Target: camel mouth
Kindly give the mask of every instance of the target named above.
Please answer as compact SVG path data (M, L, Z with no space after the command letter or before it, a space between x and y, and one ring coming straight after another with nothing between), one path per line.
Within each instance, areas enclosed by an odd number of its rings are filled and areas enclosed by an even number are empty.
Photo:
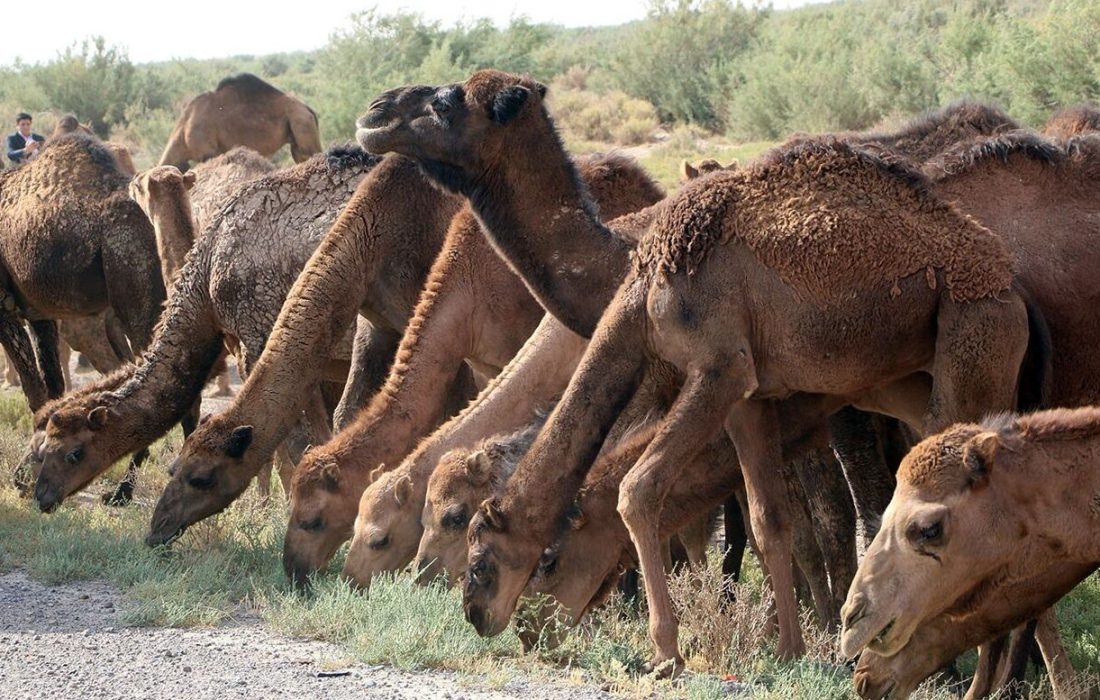
M886 679L877 684L866 682L857 684L857 693L866 700L887 700L901 695L894 692L899 688L897 682L893 679Z
M165 528L158 529L158 531L152 532L146 537L145 542L146 545L153 548L161 546L165 547L169 546L179 539L186 532L186 527L181 526L165 535Z
M45 514L49 514L53 512L60 506L65 497L57 490L46 485L39 481L36 485L34 491L34 499L39 510Z
M841 652L847 658L854 658L865 648L869 649L880 655L889 656L884 650L888 647L887 639L896 626L897 618L892 618L882 626L875 626L873 622L862 615L860 620L848 621L843 630L841 641Z
M368 115L360 120L360 124L356 131L356 141L368 152L378 155L386 152L386 146L385 137L395 132L401 124L400 118L396 117L386 120L381 115L377 120Z

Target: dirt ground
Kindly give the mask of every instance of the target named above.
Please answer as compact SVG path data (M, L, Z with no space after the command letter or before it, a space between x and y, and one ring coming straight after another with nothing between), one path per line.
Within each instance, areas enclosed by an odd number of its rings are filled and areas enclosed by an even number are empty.
M509 698L544 698L586 700L611 697L597 688L543 683L514 679L495 689L481 681L449 671L407 672L384 666L348 664L338 648L326 643L285 638L266 630L258 619L246 614L212 629L186 629L125 626L118 617L121 593L106 583L90 581L47 587L14 570L0 575L0 698L11 700L62 698L200 700L220 698L362 698L495 700Z

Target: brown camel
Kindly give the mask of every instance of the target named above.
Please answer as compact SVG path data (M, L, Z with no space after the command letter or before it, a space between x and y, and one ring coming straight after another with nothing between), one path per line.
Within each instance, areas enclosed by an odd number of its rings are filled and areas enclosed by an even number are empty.
M1039 615L1096 570L1097 564L1067 562L1059 562L1031 578L1003 585L990 583L981 599L963 615L942 614L916 628L905 647L892 656L884 656L867 649L861 654L853 675L854 686L861 697L875 699L908 697L920 683L962 653L986 640L994 639L1021 623L1038 617L1040 624L1035 631L1040 650L1048 666L1050 679L1057 698L1076 698L1073 685L1074 671L1063 649L1056 630L1042 624L1049 617ZM990 682L989 674L983 674L986 659L980 656L975 681L967 695L967 700L988 696L990 690L1003 684ZM989 669L998 674L1002 669Z
M413 570L422 581L431 581L444 574L450 586L458 582L466 567L465 554L465 531L470 517L484 498L503 487L519 460L526 452L544 424L548 413L540 410L526 426L512 433L498 435L481 441L472 449L451 450L440 462L428 482L421 520L424 529L413 564ZM348 559L358 556L364 542L369 547L371 535L364 533L354 537ZM345 565L345 571L354 576L357 566L353 563ZM412 491L411 480L407 490Z
M1083 104L1060 110L1053 115L1041 129L1043 134L1052 138L1066 139L1080 135L1100 131L1100 108L1090 104Z
M158 164L175 166L186 172L191 161L201 162L223 153L238 145L246 146L269 158L289 142L292 157L298 164L321 151L317 114L299 99L285 93L252 74L243 73L221 80L214 91L199 94L187 104L166 145Z
M185 442L176 461L173 476L157 504L147 542L151 545L164 544L182 533L186 527L227 507L268 461L304 408L314 430L319 422L318 398L309 396L325 368L316 359L327 355L360 313L387 331L386 339L396 339L406 323L451 219L459 208L459 201L431 186L412 161L391 157L373 168L357 188L347 206L325 234L299 276L287 278L289 290L271 301L282 308L270 333L269 342L249 348L255 366L247 366L248 378L228 410L205 421ZM459 380L454 390L456 403L468 396L469 384ZM243 289L255 295L256 284ZM387 343L390 358L396 343ZM320 210L335 214L335 210L322 206ZM257 189L252 197L267 195Z
M362 495L379 464L398 465L441 418L443 392L465 360L493 376L520 350L544 311L485 238L472 211L467 209L453 223L398 352L398 358L384 387L358 417L330 443L310 452L299 467L291 495L291 516L283 555L288 575L299 581L326 564L339 545L350 537ZM664 194L634 162L616 155L592 155L578 159L579 173L600 208L601 217L613 217L654 204ZM420 536L418 521L427 483L421 481L402 508L409 515L406 528L386 528L392 533L387 547L364 552L346 570L359 566L354 575L366 586L376 565L405 566L411 559ZM371 517L361 517L361 527L377 529L380 524ZM302 528L301 523L324 522L322 527Z
M200 237L181 272L155 341L139 366L130 366L121 382L116 376L74 392L38 413L47 435L35 436L41 446L33 450L41 459L42 508L50 509L106 469L122 455L145 448L177 422L197 399L224 345L233 348L245 373L258 359L283 301L295 278L350 196L350 191L379 161L354 148L333 150L287 170L272 173L243 186ZM349 351L345 345L342 355L336 347L330 363L316 362L329 380L341 381ZM181 188L155 192L170 198L181 195ZM180 208L178 204L161 207L173 212ZM186 227L182 214L174 221Z
M196 177L194 172L181 173L175 166L156 166L133 177L129 186L129 193L150 219L155 232L162 272L166 285L171 285L184 265L184 261L196 238L196 229L192 215L190 198L188 192L195 184Z
M760 498L778 464L778 440L772 400L795 390L835 397L837 405L856 401L901 415L927 430L976 412L1013 405L1017 372L1028 340L1025 303L1011 291L1012 270L1007 251L994 237L937 200L919 174L841 143L808 141L767 158L748 172L716 173L697 181L661 210L636 259L638 270L616 296L562 402L500 499L489 501L471 522L470 565L464 598L468 617L483 634L502 630L555 527L623 400L634 391L645 363L646 344L689 377L662 431L624 484L620 505L639 550L643 571L658 572L660 556L653 525L666 484L650 482L662 465L683 463L726 421L746 470L754 525L776 589L783 621L779 653L794 654L801 648L791 590L788 512L780 493ZM469 194L497 247L538 286L541 301L569 325L578 324L576 298L607 295L608 281L582 275L546 276L542 260L517 245L517 231L567 228L620 245L592 216L567 167L548 167L554 161L568 164L541 102L545 88L531 81L486 70L462 85L394 90L379 98L360 122L360 141L371 150L410 153L444 185ZM857 222L843 203L856 175L862 179L859 211L892 211L882 230L911 232L883 249L883 239L867 220ZM674 629L667 601L649 597L658 662L676 659ZM823 251L849 244L871 256L817 269L814 255L783 253L796 235ZM804 339L772 347L714 327L755 313L778 337ZM743 289L760 291L743 297L713 290L730 264L752 279ZM957 358L985 342L992 319L1012 339L992 350L995 356ZM764 236L760 222L777 214L789 222L786 236ZM790 310L783 321L752 305L757 293ZM867 357L868 347L907 347L898 357ZM803 208L789 211L781 203L793 191L804 192ZM895 389L897 379L932 368L933 386L916 376ZM909 310L898 315L889 300L905 295ZM528 526L521 532L506 523L520 511ZM540 497L535 504L533 474L542 471ZM520 192L540 191L540 198L515 201ZM810 347L830 347L827 363ZM749 196L751 203L732 209L731 200ZM816 205L829 213L822 220L809 212ZM536 158L508 159L512 152L535 154ZM715 245L732 237L736 226L738 245ZM694 272L690 293L679 281ZM854 242L872 235L875 247ZM844 325L845 339L828 332ZM795 316L810 324L791 328ZM554 217L542 202L556 202ZM607 397L591 405L584 396ZM665 287L648 289L659 278Z
M1100 409L1089 407L1046 411L1023 416L1003 415L982 422L954 427L917 445L903 461L894 498L885 513L882 526L853 583L844 615L843 653L851 657L865 647L882 656L893 656L907 646L917 628L942 615L964 619L1007 586L1028 581L1038 590L1064 586L1056 575L1044 580L1044 572L1071 564L1086 565L1085 576L1100 564L1100 525L1096 516L1100 491Z
M237 146L227 152L199 164L187 172L195 172L195 182L190 191L191 210L195 231L201 234L229 199L233 196L247 183L276 170L275 164L255 151L244 146Z
M3 287L11 292L11 304L4 304L9 317L16 308L29 322L40 346L39 361L48 396L57 397L64 389L58 357L56 319L89 317L112 308L134 349L144 348L149 342L164 296L153 229L139 207L126 196L127 178L120 172L113 156L95 139L79 133L58 138L44 148L40 156L23 167L0 174L0 250L5 276ZM22 367L19 374L32 409L37 409L47 396L34 396L33 367ZM18 357L19 351L5 344L10 357ZM8 340L11 335L5 331L0 339Z
M61 118L47 141L51 141L68 133L82 133L94 137L95 133L90 126L80 123L75 115L69 114ZM102 144L113 154L119 169L123 174L131 177L136 174L136 170L131 153L125 145L115 142L107 141Z

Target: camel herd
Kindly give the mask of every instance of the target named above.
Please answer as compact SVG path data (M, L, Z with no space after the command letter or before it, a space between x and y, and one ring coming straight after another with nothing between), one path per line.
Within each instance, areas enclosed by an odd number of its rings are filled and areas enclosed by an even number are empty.
M971 695L979 698L1020 675L1019 650L1037 641L1057 692L1069 696L1074 682L1050 606L1100 565L1100 470L1093 452L1100 433L1100 331L1095 303L1100 297L1100 117L1088 107L1065 111L1036 133L984 104L960 102L889 132L798 135L748 164L686 166L681 190L668 197L634 160L613 153L574 157L564 149L544 103L546 87L527 77L486 70L457 85L400 87L378 96L358 122L357 143L319 152L315 116L305 105L250 76L228 79L187 107L159 166L128 178L111 149L77 128L51 139L39 158L0 175L1 342L19 373L35 419L22 486L47 514L129 454L132 468L110 500L126 503L147 448L179 422L186 436L152 518L146 544L163 547L237 499L254 479L267 490L273 461L291 501L283 557L289 580L303 587L350 540L343 576L366 589L379 574L411 569L417 579L461 586L466 619L483 635L500 634L514 618L525 645L538 640L553 619L574 626L637 568L645 584L654 673L675 675L684 666L665 573L674 552L699 565L724 508L725 572L736 576L745 546L756 551L774 594L779 657L804 653L798 590L856 663L855 688L864 697L902 697L967 648L981 649ZM107 349L104 379L62 395L57 321L85 323ZM246 382L225 412L198 420L202 388L223 370L226 353L234 354ZM277 171L264 157L289 140L297 165Z

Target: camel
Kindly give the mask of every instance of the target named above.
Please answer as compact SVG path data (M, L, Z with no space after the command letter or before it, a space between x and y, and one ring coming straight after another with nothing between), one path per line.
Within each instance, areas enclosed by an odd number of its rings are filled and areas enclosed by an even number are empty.
M123 144L111 141L106 141L102 143L113 155L119 169L124 175L131 177L137 173L130 150ZM95 133L90 126L80 123L75 115L67 114L60 119L47 141L51 141L69 133L82 133L94 137Z
M158 165L173 165L185 172L191 161L202 162L223 153L238 145L246 146L269 158L285 144L289 143L292 157L299 164L321 151L317 114L301 100L285 93L252 74L242 73L221 80L214 91L199 94L186 105L161 155Z
M112 309L135 350L147 346L165 296L152 227L138 206L126 197L126 180L112 155L95 139L75 132L58 138L44 148L40 156L23 167L0 174L0 250L5 276L4 285L11 297L4 310L10 315L16 309L28 321L40 345L39 361L47 396L34 395L33 367L21 367L19 373L32 410L63 392L63 380L57 356L57 319L89 317ZM18 357L19 350L9 346L11 333L2 334L9 357Z
M184 265L184 261L196 238L196 229L192 216L190 198L188 192L196 182L195 172L182 173L174 166L156 166L135 176L129 184L129 193L151 220L156 237L163 278L167 286L171 285Z
M941 615L964 619L982 606L1004 588L1027 580L1035 591L1065 588L1060 575L1043 576L1069 565L1084 565L1082 579L1100 565L1097 512L1100 490L1100 409L1093 407L1044 411L1022 416L1005 414L974 424L959 425L919 443L902 462L895 495L883 519L883 525L854 580L844 612L843 654L853 656L865 647L879 655L889 657L905 648L919 627ZM1031 594L1017 605L1028 609ZM1012 619L1028 619L1017 612ZM972 546L977 537L982 546Z
M378 465L397 465L441 418L443 392L465 360L493 376L510 361L534 329L544 311L516 275L488 244L472 211L467 209L453 222L443 248L434 265L413 320L399 346L398 358L383 388L360 415L330 443L310 452L299 467L291 493L291 518L284 550L284 565L291 579L300 582L327 563L340 544L350 538L363 491L386 470ZM612 217L646 207L661 199L663 193L634 161L616 155L594 155L578 159L580 176L594 196L602 217ZM409 527L391 528L390 544L357 557L359 579L366 585L376 564L405 566L411 559L420 536L417 520L423 504L426 482L420 482L402 509L409 514ZM362 528L377 527L370 517L359 518ZM302 528L301 523L324 522L324 527Z
M40 412L36 419L45 432L32 439L32 450L43 464L38 479L41 489L40 508L50 510L125 454L143 449L167 431L196 400L224 346L233 349L245 373L258 359L288 289L356 186L379 161L355 148L340 148L283 171L271 173L244 185L224 206L195 245L180 273L154 343L138 366L130 365L121 378L110 377L72 393ZM330 381L342 381L348 355L347 346L335 349L330 363L317 362ZM165 190L145 190L152 200L165 195L175 202L160 203L165 211L182 212L182 186ZM185 240L193 236L183 213L170 220L185 229L172 234ZM70 454L81 459L65 461Z
M1084 104L1062 109L1054 114L1040 130L1044 135L1052 138L1065 139L1084 134L1100 131L1100 109L1090 104Z
M298 276L297 269L288 270L287 287L272 303L283 306L274 325L263 328L265 343L248 348L252 361L246 367L248 378L229 409L205 421L185 442L174 464L175 473L156 505L147 542L152 547L172 541L190 525L227 507L267 462L305 408L312 429L327 428L327 416L321 417L319 397L310 394L325 369L316 359L327 356L359 312L385 331L385 352L393 358L394 342L411 315L419 292L442 242L449 223L459 208L459 200L429 185L414 162L398 157L379 162L357 186L351 199L325 232ZM471 383L467 370L453 386L453 402L466 401ZM317 202L318 210L335 215L336 209ZM249 198L274 196L257 188ZM314 444L326 441L327 435L314 434ZM252 296L257 285L245 287ZM255 248L255 236L246 245Z
M927 431L976 412L1014 406L1018 371L1029 339L1026 304L1013 290L1010 257L999 240L935 198L919 173L838 141L806 141L761 161L748 172L715 173L688 186L662 209L635 259L635 272L617 294L564 398L502 495L486 503L470 523L470 566L463 597L468 618L482 634L495 634L506 624L515 603L619 407L638 385L647 344L681 371L691 371L664 428L625 483L619 504L639 550L643 571L658 572L660 555L652 525L664 490L644 481L664 464L682 463L726 422L746 471L754 527L774 583L783 620L779 652L788 657L801 649L791 590L789 533L781 494L760 495L778 465L774 399L796 390L834 398L832 408L854 402L902 417ZM517 232L539 229L581 231L604 242L609 256L622 244L594 220L567 167L549 167L547 163L568 163L541 101L546 89L532 81L485 70L461 85L396 89L378 98L360 121L359 139L369 150L413 155L443 185L468 194L498 249L537 286L535 293L562 322L583 328L580 299L610 297L608 280L577 273L560 278L545 274L544 263ZM777 192L804 186L808 202L840 197L828 206L830 225L857 237L860 226L844 218L843 189L853 187L852 172L868 180L860 190L883 199L869 210L890 206L892 219L903 218L925 252L899 247L866 270L850 263L810 273L812 256L797 256L807 267L788 270L780 246L765 244L755 220L781 212ZM711 290L727 264L740 265L758 288L826 335L778 348L750 346L742 335L716 330L731 313L751 314L752 300ZM651 596L651 628L659 663L677 660L669 602ZM992 318L1009 339L991 356L967 358L967 372L953 355L985 335ZM908 347L899 357L870 359L844 339L827 336L836 323L859 328L865 347ZM967 249L965 273L933 251L949 230L951 243ZM792 233L816 232L827 249L837 245L803 211L792 215ZM732 216L753 245L716 245L729 234L725 221ZM908 319L889 310L891 295L907 297ZM767 317L781 338L800 336L784 321ZM732 213L727 202L744 194L755 202ZM830 347L827 372L810 345ZM724 308L693 309L701 293ZM531 503L535 472L542 472L539 503ZM521 532L506 525L519 511L528 525ZM693 272L692 292L671 287ZM541 201L569 202L549 215ZM532 190L541 197L517 202L508 198ZM503 155L519 150L537 157L511 160ZM915 374L933 368L932 385ZM928 331L939 317L943 338ZM712 345L720 338L736 341L733 347ZM647 288L656 278L668 283L662 288ZM607 397L596 406L582 396ZM665 333L680 337L679 351ZM642 338L647 317L654 330ZM577 253L558 250L558 261ZM949 341L955 332L971 340ZM845 295L844 311L833 306ZM696 359L705 348L711 359Z
M480 502L491 493L502 487L545 423L548 412L538 411L529 423L513 433L494 436L481 441L471 449L457 449L447 453L433 472L428 482L421 520L424 530L419 542L412 568L420 581L431 581L445 574L449 586L455 586L465 568L465 530L470 517ZM357 557L362 549L361 543L370 543L371 537L356 537L349 552L349 559ZM357 566L353 562L344 566L353 581ZM411 480L406 477L407 486L395 487L411 493Z
M1007 584L990 583L981 599L963 615L942 614L916 628L907 644L896 654L885 657L866 648L860 656L853 675L853 683L862 698L908 697L920 683L962 653L985 640L993 639L1021 623L1038 618L1039 624L1035 632L1057 698L1071 698L1075 674L1055 629L1042 625L1045 617L1039 615L1096 570L1097 564L1059 562L1030 578ZM968 700L988 696L991 689L1005 684L992 680L1005 669L983 668L992 658L979 657L979 667L976 671L975 682L966 696Z
M242 146L237 146L218 156L200 163L189 171L195 173L195 182L190 191L191 210L195 231L201 234L229 199L233 196L247 183L276 170L275 164L252 149Z

